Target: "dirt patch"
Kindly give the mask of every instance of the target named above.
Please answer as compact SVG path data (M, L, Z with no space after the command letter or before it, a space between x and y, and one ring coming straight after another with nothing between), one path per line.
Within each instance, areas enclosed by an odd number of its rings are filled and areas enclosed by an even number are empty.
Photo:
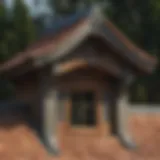
M119 159L126 160L156 160L160 160L160 154L159 150L160 146L160 116L152 114L148 115L144 114L140 114L138 115L133 115L130 124L130 128L139 147L134 151L127 151L121 146L116 138L111 136L99 138L93 137L80 137L76 136L68 137L70 136L63 137L64 144L61 156L57 157L53 157L46 152L43 146L39 141L35 133L27 125L24 121L22 117L16 115L4 116L0 118L0 159L3 160L121 160Z

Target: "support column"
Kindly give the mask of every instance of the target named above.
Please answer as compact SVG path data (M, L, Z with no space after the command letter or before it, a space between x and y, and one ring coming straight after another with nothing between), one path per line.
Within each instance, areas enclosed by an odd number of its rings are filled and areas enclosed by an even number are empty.
M57 140L58 136L57 138L58 114L58 92L56 88L55 78L52 73L51 68L47 69L46 67L46 70L43 71L40 76L41 80L40 86L41 88L40 92L41 96L40 100L41 112L41 127L40 127L42 135L42 139L47 149L50 153L57 154L59 153L59 149Z
M128 119L130 114L130 110L128 100L128 91L129 87L133 81L134 79L133 75L128 72L126 72L120 81L116 81L118 82L116 86L116 84L114 84L113 89L113 96L111 99L111 103L110 108L112 111L112 118L111 116L112 121L112 125L114 125L114 132L118 137L123 145L127 148L132 149L136 148L136 146L132 139L132 137L129 132L128 129Z
M103 111L102 109L103 115L103 120L105 124L105 132L104 132L106 137L107 134L107 136L110 135L111 125L110 127L111 122L110 124L110 116L109 118L110 114L109 110L110 112L109 107L110 107L109 104L109 96L108 92L103 92L103 96L101 97L103 97L102 102L102 107Z
M128 123L130 112L130 110L128 100L128 92L124 92L126 93L122 93L122 94L117 101L116 118L117 116L116 124L117 122L117 134L122 144L127 148L132 149L136 148L136 144L134 143L132 137L130 132L129 134Z

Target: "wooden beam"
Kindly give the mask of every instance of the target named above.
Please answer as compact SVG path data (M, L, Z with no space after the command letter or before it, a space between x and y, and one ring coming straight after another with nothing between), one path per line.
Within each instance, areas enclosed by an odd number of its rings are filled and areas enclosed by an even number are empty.
M116 77L120 77L123 73L123 69L122 66L121 66L111 58L107 57L100 58L96 57L91 57L93 58L88 58L87 60L90 65L93 66L106 70L108 73Z
M87 66L88 65L87 61L86 61L83 59L73 59L75 60L71 60L60 64L57 64L57 65L53 67L53 70L56 75L61 75L65 73L67 73L73 71L78 68Z
M87 57L86 55L86 57L82 59L83 58L77 58L73 60L68 61L58 64L57 65L53 67L53 72L57 75L61 75L67 73L68 73L77 69L82 68L87 66L96 67L104 70L110 74L114 76L119 77L123 74L123 68L116 62L112 59L108 57L104 59L105 58L93 57Z

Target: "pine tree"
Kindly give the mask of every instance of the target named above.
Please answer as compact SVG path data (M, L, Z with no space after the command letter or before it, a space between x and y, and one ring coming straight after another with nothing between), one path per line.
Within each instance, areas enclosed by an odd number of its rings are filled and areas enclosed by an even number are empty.
M77 9L77 5L79 2L79 0L56 0L52 1L54 0L49 0L50 4L50 5L55 12L56 10L56 14L60 15L64 15L72 13L76 11Z
M30 17L28 9L23 0L15 0L15 3L13 9L13 24L14 30L17 36L18 50L18 51L22 51L30 44L34 42L35 38L35 27L33 23L32 18Z
M2 5L0 5L0 61L2 61L6 60L9 56L8 49L7 49L8 47L6 42L6 38L5 36L7 32L7 26L6 28L7 21L6 10L4 6Z

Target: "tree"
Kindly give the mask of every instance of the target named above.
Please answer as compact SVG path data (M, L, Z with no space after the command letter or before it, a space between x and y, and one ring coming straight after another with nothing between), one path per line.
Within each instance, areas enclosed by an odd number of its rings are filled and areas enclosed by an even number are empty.
M56 13L56 14L61 15L68 14L76 11L76 7L78 0L56 0L52 1L54 0L49 0L50 5L52 8Z
M8 58L9 54L8 56L9 52L8 54L8 47L6 43L6 38L5 36L7 32L7 28L6 27L7 21L6 10L4 6L2 5L0 5L0 61L2 61Z
M6 8L2 5L0 5L0 62L2 62L8 59L12 54L12 52L10 52L11 47L12 48L8 43L8 36L9 32L8 23L9 21L7 17L7 12ZM11 95L13 90L11 86L11 83L5 80L2 81L0 78L0 100L3 100L11 97L13 95Z
M0 5L0 62L6 61L6 60L10 58L15 54L21 51L22 51L30 44L35 40L35 32L34 25L31 18L28 13L28 11L24 3L20 0L16 0L13 10L13 16L8 16L7 13L8 13L4 5ZM9 82L4 79L0 79L0 100L8 98L12 98L10 97L13 96L14 87L13 87L11 82Z
M35 33L35 28L32 20L29 14L28 9L24 3L24 1L22 0L15 0L15 3L13 9L13 28L17 36L17 42L18 46L17 51L22 51L29 45L34 42L35 38L36 38Z
M6 23L6 10L4 6L2 5L0 5L0 40L4 38L1 38L5 35L4 34Z
M102 1L103 0L56 0L52 1L54 0L49 0L50 4L51 5L53 10L56 11L57 14L60 15L65 15L73 13L77 11L78 10L82 10L87 8L93 4L98 2L98 3Z
M141 1L137 0L131 1L124 0L120 2L117 1L119 0L109 0L111 8L110 9L110 15L109 15L112 21L124 32L130 37L130 39L134 41L137 45L146 50L151 54L156 55L159 60L160 58L160 53L159 55L160 49L160 4L159 0L151 0ZM160 70L158 67L156 71L156 72L149 77L143 77L137 80L137 83L135 83L134 88L137 88L137 93L138 91L141 95L140 90L138 90L138 85L142 85L145 89L146 94L148 94L147 100L153 101L152 99L155 97L155 93L158 95L153 89L153 88L159 90L160 90L158 83L160 80Z

